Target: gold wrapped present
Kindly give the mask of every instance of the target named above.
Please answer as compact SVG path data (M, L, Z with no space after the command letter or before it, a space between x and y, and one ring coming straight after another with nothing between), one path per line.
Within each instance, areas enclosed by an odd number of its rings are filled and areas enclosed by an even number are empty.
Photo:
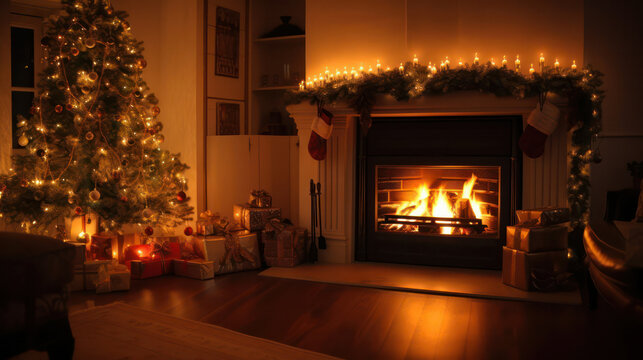
M119 264L114 260L99 260L97 261L86 261L83 265L75 266L73 279L70 285L70 291L91 290L95 290L97 294L118 291L129 290L130 286L130 273L125 265Z
M289 224L282 223L278 220L272 220L266 226L262 233L261 239L263 244L263 253L266 265L271 266L292 267L306 261L306 252L308 240L308 234L306 229Z
M250 231L259 231L263 230L266 224L272 219L281 219L281 208L254 208L247 204L239 205L234 205L233 210L234 218L235 222L239 223L242 227Z
M198 255L206 260L214 262L215 274L221 274L256 269L260 267L261 263L256 233L238 232L234 232L221 236L206 236L208 237L197 236L193 237L194 247Z
M225 217L221 217L218 213L213 213L209 210L208 210L201 213L198 218L196 224L196 233L203 236L218 235L222 235L229 224L229 220Z
M568 234L567 227L562 225L545 227L539 226L532 227L516 226L507 226L506 235L506 246L511 249L521 250L527 252L537 252L559 250L566 250L568 246Z
M570 221L570 212L569 208L555 208L551 207L549 208L545 208L521 210L517 210L516 214L519 224L524 224L546 226L559 224Z
M86 244L81 242L69 241L66 242L66 243L74 246L75 250L74 262L72 263L75 265L81 265L85 262L86 258Z
M173 266L175 275L180 276L201 280L205 280L214 278L214 262L198 258L194 259L173 259Z
M529 253L522 251L503 247L502 283L524 290L531 290L535 289L534 283L539 280L538 278L539 274L549 274L553 277L566 273L567 257L567 250L561 250L533 253Z
M248 204L252 207L259 208L270 208L272 205L272 198L270 194L264 190L253 190L250 195Z

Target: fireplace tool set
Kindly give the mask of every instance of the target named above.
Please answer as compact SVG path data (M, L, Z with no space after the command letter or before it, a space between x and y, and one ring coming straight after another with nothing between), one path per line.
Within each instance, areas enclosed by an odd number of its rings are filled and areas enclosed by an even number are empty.
M326 240L322 233L321 204L321 183L317 182L317 185L312 178L310 182L311 210L311 245L309 251L309 257L312 262L317 261L318 255L318 249L326 249ZM319 237L316 236L317 225L319 228Z

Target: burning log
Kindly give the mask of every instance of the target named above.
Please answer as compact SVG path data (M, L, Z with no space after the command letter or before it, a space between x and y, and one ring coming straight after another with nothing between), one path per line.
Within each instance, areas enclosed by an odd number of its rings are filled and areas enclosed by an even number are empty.
M475 219L476 215L472 207L470 199L459 199L456 203L456 211L457 217L462 218L468 218Z

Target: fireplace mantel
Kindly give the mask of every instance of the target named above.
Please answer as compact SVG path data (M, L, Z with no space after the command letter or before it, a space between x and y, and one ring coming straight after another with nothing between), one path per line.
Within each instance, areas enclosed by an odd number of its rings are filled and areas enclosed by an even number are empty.
M327 240L328 249L319 251L319 257L321 262L349 263L354 261L356 183L355 178L356 144L358 115L354 109L343 103L324 105L333 115L333 132L327 143L327 158L323 161L315 161L308 153L307 145L310 135L312 122L317 112L317 107L307 102L286 107L298 127L299 147L298 206L300 226L310 228L310 209L309 180L313 179L322 183L322 201L323 233ZM379 97L371 114L374 117L460 116L522 115L524 128L528 116L537 104L538 98L517 99L476 92L460 92L399 102L389 96ZM570 143L564 120L565 98L551 97L549 101L561 108L563 114L558 128L547 140L544 155L537 159L523 158L523 208L530 208L550 205L557 206L567 206L567 194L566 187L569 170L567 160L568 147Z

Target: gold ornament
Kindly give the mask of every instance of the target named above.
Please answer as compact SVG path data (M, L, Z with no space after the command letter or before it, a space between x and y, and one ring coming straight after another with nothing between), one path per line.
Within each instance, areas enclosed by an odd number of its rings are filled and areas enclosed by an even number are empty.
M94 139L94 137L95 137L93 132L89 131L85 134L85 136L86 140L90 141Z
M63 110L63 106L61 105L56 105L55 108L55 112L57 113L61 113Z
M85 95L90 93L91 91L91 90L88 86L85 86L81 87L81 90L84 95L85 93Z
M160 114L160 108L157 106L155 106L152 108L152 112L153 116L156 116Z
M89 38L85 40L85 46L90 49L95 47L96 43L94 39L90 38Z
M152 217L154 213L153 212L152 210L146 207L142 212L142 216L146 219L148 219Z
M75 115L74 118L74 122L76 122L78 124L82 123L83 119L80 115Z
M101 195L99 191L96 189L95 189L89 192L89 199L93 201L97 201L99 200Z
M72 47L70 51L73 56L75 56L79 55L79 51L76 47Z
M18 142L18 144L21 146L27 146L27 145L29 142L29 140L25 134L23 134L19 137Z
M96 81L98 79L98 75L97 73L92 71L92 72L89 73L88 76L91 81Z

